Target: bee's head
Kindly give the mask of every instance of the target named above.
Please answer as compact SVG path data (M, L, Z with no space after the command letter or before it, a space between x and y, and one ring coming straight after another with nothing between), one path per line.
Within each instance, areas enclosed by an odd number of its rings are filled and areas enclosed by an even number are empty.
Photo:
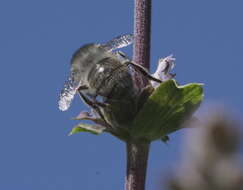
M91 68L101 60L108 57L112 56L112 54L105 49L102 45L98 44L86 44L78 49L73 55L71 61L71 72L73 76L75 81L78 81L85 80L85 79Z
M97 61L97 59L103 58L106 53L105 49L101 46L98 44L87 44L81 47L77 50L75 52L72 57L71 61L71 65L76 64L80 64L84 65L84 66L89 64L95 61Z

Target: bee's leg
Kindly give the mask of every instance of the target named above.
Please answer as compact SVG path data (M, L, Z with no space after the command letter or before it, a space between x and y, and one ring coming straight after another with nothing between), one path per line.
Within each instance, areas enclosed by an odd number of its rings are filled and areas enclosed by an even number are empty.
M86 104L87 104L92 107L96 104L101 107L103 107L107 106L106 104L98 101L97 101L96 97L97 99L97 95L92 98L92 100L91 100L85 96L82 92L83 90L87 90L89 88L85 85L81 86L78 88L78 91L81 97L82 97Z
M78 91L80 96L84 102L85 103L89 106L95 109L96 107L95 103L93 102L80 91Z
M104 115L102 113L100 109L98 104L97 103L92 101L87 97L79 90L80 91L78 91L80 95L84 102L97 112L101 118L105 121Z
M95 96L93 100L94 104L95 104L99 106L104 108L105 107L109 104L105 103L104 103L97 100Z
M144 69L144 67L140 65L130 61L131 62L127 62L124 64L131 65L137 70L143 74L144 76L148 77L148 79L155 81L159 83L161 83L163 82L159 79L152 76L146 69L145 67Z
M89 89L88 86L84 85L80 85L82 86L79 86L78 91L85 90Z

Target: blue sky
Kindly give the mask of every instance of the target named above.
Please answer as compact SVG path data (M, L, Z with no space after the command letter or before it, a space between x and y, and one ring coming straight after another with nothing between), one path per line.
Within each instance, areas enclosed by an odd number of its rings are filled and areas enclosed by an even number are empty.
M82 189L89 190L102 189L106 190L123 189L126 164L124 143L107 134L96 136L85 134L76 135L69 137L68 133L76 122L69 119L78 114L84 107L77 96L68 112L60 112L57 105L58 95L68 74L70 57L77 48L86 43L93 42L104 42L116 36L133 31L133 1L129 0L116 1L112 0L101 1L95 0L83 1L79 0L44 0L40 1L32 0L0 0L0 56L1 68L0 72L1 90L0 169L0 189L9 190L18 189L33 190L78 190ZM222 102L240 115L243 110L242 67L243 53L243 37L242 12L243 2L239 0L206 0L202 1L188 0L181 1L169 0L154 0L152 18L151 71L155 70L157 60L172 53L177 58L175 71L177 75L176 79L182 84L193 82L200 82L205 83L205 102ZM149 160L147 183L147 189L156 189L161 175L167 171L171 171L176 165L180 157L181 138L186 130L171 135L171 140L168 146L157 141L152 144ZM131 48L126 48L126 52L131 56ZM200 110L207 110L205 103Z

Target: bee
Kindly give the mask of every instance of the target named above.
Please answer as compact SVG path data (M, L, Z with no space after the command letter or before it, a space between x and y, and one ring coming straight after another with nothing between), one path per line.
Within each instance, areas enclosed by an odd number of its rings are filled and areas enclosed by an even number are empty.
M154 77L143 67L131 61L123 52L114 50L130 45L133 41L133 36L131 34L119 36L111 40L104 44L98 44L94 43L85 45L79 48L73 55L71 59L71 74L61 93L59 101L59 109L63 111L67 110L69 107L75 94L79 93L84 102L96 110L102 118L105 112L110 110L105 108L110 105L119 103L120 111L123 109L127 116L134 117L130 113L135 113L136 105L136 99L141 89L137 88L133 79L133 69L141 73L149 79L157 82L161 82L161 80ZM125 115L125 120L129 120Z

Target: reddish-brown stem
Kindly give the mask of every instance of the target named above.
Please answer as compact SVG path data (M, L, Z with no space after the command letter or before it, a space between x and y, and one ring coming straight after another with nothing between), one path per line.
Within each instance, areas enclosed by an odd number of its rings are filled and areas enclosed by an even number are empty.
M151 18L151 0L135 0L134 35L135 38L133 50L133 61L136 63L141 65L149 70L150 66L150 40ZM131 141L127 143L127 173L125 186L125 190L144 190L145 188L146 174L150 143L146 142L135 142ZM141 77L137 76L135 77L137 85L142 88L146 86L149 81L145 78L141 79Z
M134 36L135 38L133 50L133 61L136 63L141 65L145 67L149 70L150 66L150 40L151 20L151 4L152 6L151 0L135 0L135 4L134 23Z
M125 190L144 190L145 188L146 175L147 165L150 143L139 143L127 142L127 173L125 186Z

